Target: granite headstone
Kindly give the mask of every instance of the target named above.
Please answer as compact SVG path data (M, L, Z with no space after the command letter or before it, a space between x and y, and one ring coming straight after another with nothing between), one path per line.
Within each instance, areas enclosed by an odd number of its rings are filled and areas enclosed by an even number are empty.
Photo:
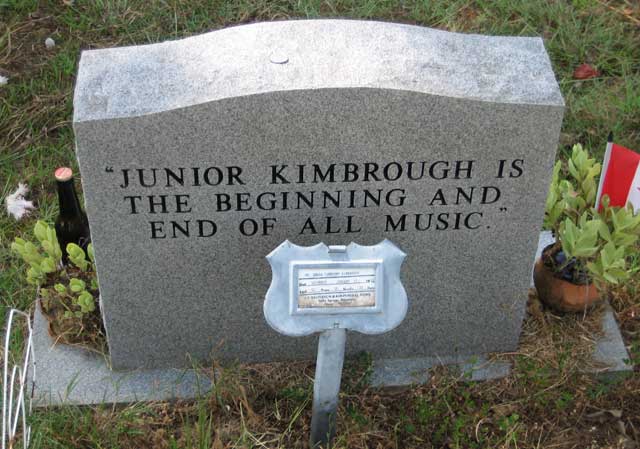
M114 369L188 366L193 360L236 359L245 362L314 358L315 337L287 338L270 329L262 315L262 302L272 276L265 256L284 239L305 247L322 241L332 245L373 244L387 237L408 254L402 276L411 305L402 326L383 336L350 335L346 352L371 351L374 358L466 355L514 349L517 344L544 205L565 106L541 38L465 35L400 24L339 20L266 22L229 28L181 40L151 45L83 51L74 96L74 126L77 150L100 283L101 305Z

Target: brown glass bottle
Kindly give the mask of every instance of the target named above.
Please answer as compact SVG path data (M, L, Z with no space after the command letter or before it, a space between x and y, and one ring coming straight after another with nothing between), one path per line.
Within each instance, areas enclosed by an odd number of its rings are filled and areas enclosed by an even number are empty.
M80 204L75 188L73 180L73 173L71 169L67 167L61 167L55 170L55 176L57 184L59 207L59 214L55 222L55 228L58 241L62 250L63 257L62 258L63 263L67 264L67 257L66 246L70 243L76 243L86 251L87 247L90 242L90 234L88 222L86 215L81 209Z

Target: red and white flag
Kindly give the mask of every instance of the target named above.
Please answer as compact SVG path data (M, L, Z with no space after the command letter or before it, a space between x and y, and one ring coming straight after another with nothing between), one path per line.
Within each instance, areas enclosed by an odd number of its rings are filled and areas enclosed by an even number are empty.
M640 154L633 151L622 146L615 144L610 140L606 149L596 200L596 208L599 209L601 196L608 195L610 199L610 206L615 206L624 207L630 202L633 206L635 214L640 210Z

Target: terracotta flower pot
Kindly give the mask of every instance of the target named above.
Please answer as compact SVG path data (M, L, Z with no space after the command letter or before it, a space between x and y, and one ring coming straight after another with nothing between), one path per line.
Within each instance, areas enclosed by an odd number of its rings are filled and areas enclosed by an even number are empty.
M534 268L534 284L537 290L539 299L547 305L559 311L566 312L580 312L600 301L600 293L594 284L574 284L555 276L553 272L547 267L543 263L542 259L538 259Z

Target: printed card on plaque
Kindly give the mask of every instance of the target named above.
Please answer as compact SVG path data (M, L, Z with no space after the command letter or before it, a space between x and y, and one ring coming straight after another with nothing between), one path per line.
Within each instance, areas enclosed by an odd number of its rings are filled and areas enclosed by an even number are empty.
M335 313L346 310L352 313L374 313L380 310L379 295L381 291L382 275L382 260L356 260L352 261L323 263L295 261L291 261L291 314Z

